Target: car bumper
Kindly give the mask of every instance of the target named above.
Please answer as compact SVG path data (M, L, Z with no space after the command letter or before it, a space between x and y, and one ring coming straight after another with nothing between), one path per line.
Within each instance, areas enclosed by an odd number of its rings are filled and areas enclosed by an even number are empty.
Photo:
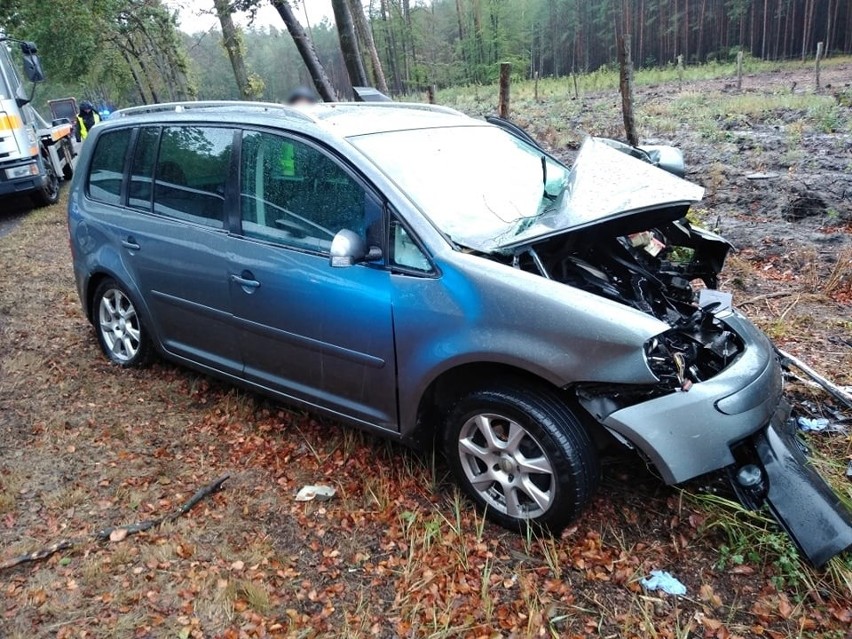
M46 179L42 176L33 176L31 177L19 178L11 180L0 179L0 196L16 194L25 194L30 193L44 186Z
M764 334L739 313L734 312L720 318L742 338L744 350L733 364L709 380L696 384L687 392L676 392L615 411L603 421L604 425L640 449L653 463L667 483L676 484L706 473L724 468L735 462L730 446L767 427L781 400L782 386L780 366L772 345Z
M841 552L852 549L852 515L844 506L838 497L806 460L803 443L797 439L793 422L789 418L790 410L786 402L782 402L767 428L760 431L736 447L736 455L742 462L739 467L731 469L732 484L740 499L747 506L755 509L765 503L776 519L812 564L819 567ZM750 487L736 477L745 464L760 469L760 474L748 473Z

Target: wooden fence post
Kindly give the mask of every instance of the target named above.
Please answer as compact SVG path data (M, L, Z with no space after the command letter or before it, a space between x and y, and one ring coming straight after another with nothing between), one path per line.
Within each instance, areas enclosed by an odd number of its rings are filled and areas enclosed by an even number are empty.
M629 143L634 146L638 145L638 136L636 131L633 104L634 100L633 83L633 67L631 49L631 39L629 34L623 34L620 39L619 55L620 73L620 87L622 99L622 103L623 117L626 137Z
M435 85L431 84L427 86L427 102L430 104L435 104L435 95L436 89Z
M818 42L817 45L815 65L815 88L818 92L820 89L820 63L823 52L823 42Z
M537 71L534 74L534 101L538 102L539 99L538 86L539 75Z
M743 52L738 50L737 57L737 89L741 91L742 85L743 63Z
M511 63L504 62L500 64L499 90L498 109L498 115L502 118L508 119L510 110L510 79Z

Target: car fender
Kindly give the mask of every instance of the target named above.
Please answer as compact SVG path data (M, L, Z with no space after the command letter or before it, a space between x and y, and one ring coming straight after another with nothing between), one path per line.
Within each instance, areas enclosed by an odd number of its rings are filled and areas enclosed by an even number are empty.
M634 309L551 280L478 256L453 252L439 260L441 276L433 279L398 277L394 283L394 327L396 339L401 428L404 432L414 427L421 399L435 380L448 371L467 364L488 363L512 367L534 375L559 388L582 382L645 384L658 381L646 364L643 347L647 339L668 329L668 325Z

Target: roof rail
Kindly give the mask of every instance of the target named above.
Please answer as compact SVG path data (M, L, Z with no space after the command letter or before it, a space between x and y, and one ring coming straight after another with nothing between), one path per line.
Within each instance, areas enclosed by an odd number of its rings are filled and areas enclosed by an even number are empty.
M193 110L224 108L230 108L260 111L280 111L289 116L299 119L313 122L314 119L302 111L289 106L275 103L229 100L193 101L163 103L125 108L114 112L111 117L124 117L134 115L173 112L178 113Z
M410 102L398 102L390 101L388 102L350 102L328 103L335 105L387 108L401 108L415 110L419 110L456 115L467 115L457 110L449 107L433 104Z

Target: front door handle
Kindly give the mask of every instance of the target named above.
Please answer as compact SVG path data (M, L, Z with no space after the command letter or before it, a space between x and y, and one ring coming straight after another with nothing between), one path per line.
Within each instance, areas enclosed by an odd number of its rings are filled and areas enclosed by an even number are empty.
M243 271L241 275L231 274L230 279L241 286L245 290L249 293L251 289L256 289L260 287L260 282L254 279L254 276L248 271Z
M130 250L139 251L141 247L136 241L133 236L128 236L126 239L121 241L122 246Z

